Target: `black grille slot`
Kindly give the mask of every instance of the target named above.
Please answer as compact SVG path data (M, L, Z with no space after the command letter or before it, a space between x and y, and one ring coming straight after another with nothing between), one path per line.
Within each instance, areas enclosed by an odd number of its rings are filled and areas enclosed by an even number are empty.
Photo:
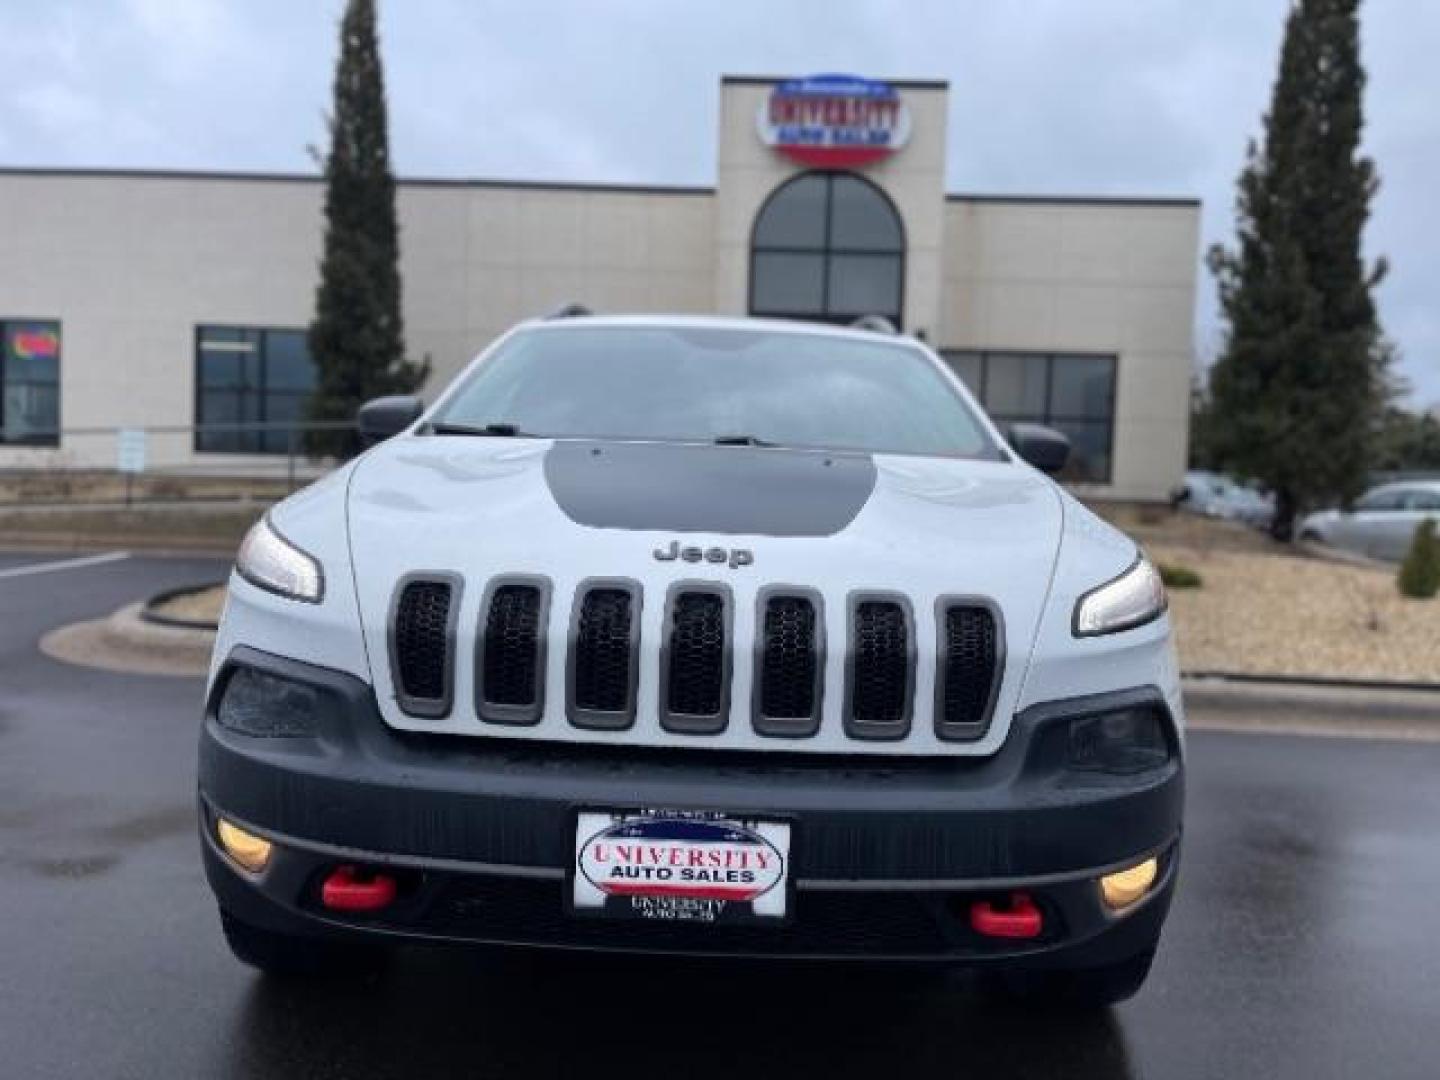
M812 736L818 728L820 713L822 663L820 641L820 627L817 604L806 596L779 595L771 597L764 602L757 646L756 727L765 735Z
M909 613L904 605L894 600L862 599L852 604L846 721L850 734L864 738L899 738L907 734L910 711L914 654Z
M972 605L954 605L944 609L940 626L939 661L941 666L937 695L937 733L944 738L961 740L978 738L986 729L998 682L1000 638L996 617L990 608Z
M578 604L572 633L571 686L572 721L580 726L611 729L629 726L633 719L635 687L636 635L639 605L635 592L627 587L596 586L583 593Z
M392 662L399 705L408 713L420 716L439 716L449 712L453 666L452 655L454 634L453 617L457 587L449 581L418 577L404 583L396 600L393 619Z
M479 655L479 713L486 720L513 723L535 723L542 713L544 670L544 641L547 589L537 581L502 581L491 586Z
M727 628L727 596L716 590L687 590L672 594L669 612L666 648L666 704L663 721L666 728L691 733L715 733L725 726L728 699L729 647Z

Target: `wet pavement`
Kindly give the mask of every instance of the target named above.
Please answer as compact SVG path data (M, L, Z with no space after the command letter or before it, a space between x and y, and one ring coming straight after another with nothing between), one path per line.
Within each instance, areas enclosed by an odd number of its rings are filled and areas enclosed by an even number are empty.
M39 654L34 642L48 628L108 611L167 586L218 578L224 567L214 561L135 558L37 574L7 572L62 556L0 554L0 1077L271 1077L651 1075L756 1076L1434 1077L1440 1070L1440 950L1430 921L1440 892L1440 744L1193 732L1186 842L1179 894L1151 980L1138 998L1108 1013L1077 1019L989 1007L966 980L691 962L545 961L440 951L406 953L381 981L311 986L271 985L228 957L200 868L192 812L198 681L125 676L64 666Z

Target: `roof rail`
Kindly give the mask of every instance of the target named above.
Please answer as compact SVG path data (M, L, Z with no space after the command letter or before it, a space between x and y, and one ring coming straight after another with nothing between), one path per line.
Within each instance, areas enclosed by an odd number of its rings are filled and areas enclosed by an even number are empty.
M864 315L849 324L850 328L892 335L899 333L896 328L887 318L877 315Z
M592 316L593 312L590 308L577 302L569 302L553 310L544 317L547 321Z

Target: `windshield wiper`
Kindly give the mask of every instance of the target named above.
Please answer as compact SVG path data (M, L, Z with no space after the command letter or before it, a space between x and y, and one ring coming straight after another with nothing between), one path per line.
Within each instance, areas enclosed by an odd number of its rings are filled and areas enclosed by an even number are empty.
M469 425L442 421L429 424L429 433L437 435L456 435L506 437L527 437L527 433L523 432L517 425L510 423L491 423L483 425Z
M747 434L727 434L715 437L713 441L715 445L726 446L746 446L768 448L776 448L779 444Z

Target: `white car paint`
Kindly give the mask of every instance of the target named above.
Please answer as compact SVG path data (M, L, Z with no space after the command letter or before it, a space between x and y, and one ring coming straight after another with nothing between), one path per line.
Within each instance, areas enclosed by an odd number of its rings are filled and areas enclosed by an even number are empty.
M973 756L993 753L1005 741L1012 715L1035 703L1144 686L1160 688L1181 724L1182 702L1168 616L1122 633L1076 639L1071 625L1078 597L1127 570L1138 554L1134 542L1092 514L1051 480L1025 464L874 454L878 477L874 494L849 526L827 538L688 534L588 528L571 521L552 498L540 470L551 440L424 437L411 428L274 508L270 519L284 536L322 563L326 585L320 604L299 603L266 592L233 574L215 664L241 644L352 674L374 685L384 720L395 729L523 739L804 752ZM627 577L643 588L637 719L629 731L601 732L573 727L565 717L565 647L575 586L586 577ZM665 731L659 723L659 648L666 589L681 579L721 582L734 594L733 661L729 724L720 735L698 736ZM750 711L757 593L766 585L808 586L823 596L826 640L823 718L818 736L807 739L768 738L752 729ZM482 595L490 577L513 573L542 574L552 581L544 715L534 727L502 726L480 721L473 707L473 661ZM855 590L896 590L911 600L918 657L911 736L892 742L856 742L842 725L846 599ZM398 581L414 571L447 571L462 578L453 710L441 720L410 717L396 704L387 651L387 618ZM993 722L983 739L968 743L939 740L933 727L937 636L935 602L941 596L985 597L1003 613L1004 671ZM674 541L752 550L753 565L658 562L652 553ZM638 319L572 320L584 324L765 326L779 333L851 335L856 331L752 320ZM934 353L911 341L980 414L979 406ZM531 323L511 332L565 332L566 323ZM495 346L472 362L483 365Z

